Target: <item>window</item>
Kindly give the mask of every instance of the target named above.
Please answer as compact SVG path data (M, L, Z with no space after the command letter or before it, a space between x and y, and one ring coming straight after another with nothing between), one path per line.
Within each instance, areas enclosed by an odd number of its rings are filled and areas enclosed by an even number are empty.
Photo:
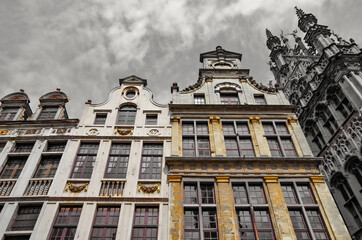
M66 142L48 142L48 143L47 147L46 152L63 152L65 150Z
M81 145L76 158L72 173L71 178L90 178L92 174L94 164L98 150L99 144L97 143L81 143Z
M127 171L131 144L129 143L112 143L109 156L107 167L105 175L105 178L126 178Z
M194 104L201 104L201 105L205 104L205 97L202 93L202 96L201 94L199 95L194 95Z
M224 92L221 92L220 95L221 104L230 105L238 105L240 104L239 100L238 95L235 91L235 93Z
M183 144L183 156L187 157L190 156L195 156L204 157L209 156L211 155L209 139L208 126L208 122L185 122L182 124Z
M284 197L293 226L296 236L298 240L313 239L329 239L327 231L323 222L316 203L309 185L308 183L300 183L293 182L289 183L281 183L282 190Z
M15 235L13 236L5 236L5 239L3 240L26 240L30 239L30 235Z
M132 240L157 240L158 230L158 215L159 209L156 207L136 207L135 210L132 233Z
M119 219L120 209L119 207L98 207L97 210L93 225L92 231L90 239L93 240L107 240L116 239L116 235L118 222Z
M136 111L137 111L136 107L129 105L127 106L121 107L118 114L117 124L120 125L134 125L135 123Z
M136 95L136 91L132 89L131 89L127 91L125 95L126 95L126 97L130 99L135 97Z
M15 120L14 118L16 115L19 109L20 108L14 108L6 107L8 108L3 108L0 114L0 120L6 121L10 121Z
M43 206L20 206L18 209L16 216L15 216L13 221L9 228L10 231L22 231L33 230L34 227L42 207Z
M54 177L58 167L61 157L60 155L50 155L48 156L42 156L42 158L40 162L34 175L34 178L52 178Z
M161 179L162 161L163 152L163 148L162 144L157 144L145 143L143 146L140 174L140 179Z
M296 154L295 148L288 130L285 122L263 122L264 133L267 139L269 147L271 154L271 156L280 157L297 157L297 152Z
M16 143L12 150L12 152L18 153L27 152L31 152L33 148L34 144L35 143Z
M41 111L41 112L38 117L38 120L53 120L55 117L58 110L58 107L44 107Z
M107 114L96 114L94 122L94 124L103 125L105 124L107 116Z
M82 209L81 207L61 207L59 211L58 215L53 226L49 240L73 240L75 235L76 229L78 224Z
M184 231L185 239L204 239L217 240L218 238L217 216L216 211L214 184L213 182L184 182Z
M265 105L267 104L265 99L264 95L254 95L254 99L256 104L261 105Z
M243 156L254 157L255 155L248 124L247 122L222 122L226 148L227 156Z
M241 239L256 239L257 236L259 240L260 239L275 239L271 220L265 196L262 185L262 183L254 182L236 182L232 184L234 199L237 216L238 220L239 228Z
M11 156L13 157L9 157L0 175L0 178L3 179L17 179L19 176L26 162L27 158L28 157L18 156Z
M145 124L148 125L157 125L157 115L146 115L146 120Z
M342 117L346 119L351 113L353 111L353 107L340 88L339 88L333 96L332 100L335 104L336 108L336 110L340 112Z

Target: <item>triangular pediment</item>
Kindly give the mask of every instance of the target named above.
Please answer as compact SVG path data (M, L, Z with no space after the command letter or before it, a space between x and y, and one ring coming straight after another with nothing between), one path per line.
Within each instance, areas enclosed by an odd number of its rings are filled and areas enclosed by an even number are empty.
M228 51L224 50L221 46L217 46L219 47L216 47L216 50L200 54L200 62L204 62L202 61L206 58L220 58L218 57L226 58L230 58L239 59L241 62L242 56L242 54Z
M134 75L130 75L132 76L127 76L129 77L119 79L119 81L120 85L124 84L131 85L138 84L136 85L140 84L144 86L147 86L147 80Z

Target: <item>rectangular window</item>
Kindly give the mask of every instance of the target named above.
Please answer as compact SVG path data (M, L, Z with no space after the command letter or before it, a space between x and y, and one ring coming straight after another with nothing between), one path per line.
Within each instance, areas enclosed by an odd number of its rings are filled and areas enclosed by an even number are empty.
M118 222L119 219L120 209L119 207L98 207L94 221L90 239L93 240L97 240L116 239L116 235Z
M155 144L145 143L143 146L141 165L140 174L140 179L161 179L162 164L163 150L163 145L161 144Z
M294 182L290 183L283 183L281 184L284 197L286 203L296 236L298 240L311 239L330 239L318 209L319 207L316 203L313 196L312 192L308 183L299 183Z
M145 124L148 125L157 125L157 115L146 115L146 120Z
M19 109L20 108L10 108L6 107L8 108L3 108L0 114L0 120L6 121L10 121L14 120L14 118L16 115Z
M50 155L48 156L42 156L42 158L40 162L34 175L34 178L52 178L54 177L60 161L61 157L61 155Z
M183 156L199 156L201 157L210 156L211 154L209 138L208 123L206 122L184 122L182 125L183 131L182 129L183 135Z
M132 240L157 240L158 230L158 217L159 209L156 207L136 207L135 210L132 233Z
M47 147L46 152L63 152L65 150L66 142L48 142L48 143Z
M13 156L9 157L0 175L0 179L17 179L22 171L23 168L27 160L27 157L19 156Z
M126 178L127 171L129 159L131 143L112 143L111 149L110 150L108 162L106 172L105 174L105 178Z
M75 234L81 213L82 209L81 207L61 207L59 211L58 215L53 226L49 240L73 240L75 236Z
M203 95L194 95L194 104L201 104L201 105L205 104L205 96Z
M80 148L76 157L73 169L71 176L71 178L90 178L92 174L93 168L98 150L99 144L97 143L81 143Z
M55 117L59 107L43 107L43 109L42 109L40 114L39 115L37 120L53 120Z
M237 93L220 93L220 96L221 104L230 105L238 105L240 104L239 100L238 95Z
M19 153L27 152L31 152L33 148L34 144L35 143L16 143L12 150L12 152Z
M94 124L100 125L104 125L106 121L107 117L107 114L103 114L105 113L101 114L96 114L94 122Z
M215 198L214 187L214 183L208 182L184 182L184 220L185 224L184 227L185 239L218 239L218 235L217 220Z
M5 239L3 240L26 240L30 239L30 235L16 235L14 236L5 236Z
M33 205L35 206L21 206L19 207L17 212L10 227L9 228L10 231L24 231L33 230L34 227L37 220L42 207L41 205L37 206Z
M261 105L265 105L267 104L265 99L264 95L254 95L254 99L256 104Z
M259 240L260 239L275 239L271 220L263 188L261 183L237 182L232 184L234 199L236 210L239 226L239 230L241 239L256 239L257 236Z
M264 122L262 123L263 127L265 136L267 139L269 147L271 154L271 156L280 157L297 157L297 153L294 146L292 139L285 122Z
M236 122L224 122L222 123L225 142L227 156L231 157L240 156L254 157L255 155L248 124L247 122L240 122L238 121Z

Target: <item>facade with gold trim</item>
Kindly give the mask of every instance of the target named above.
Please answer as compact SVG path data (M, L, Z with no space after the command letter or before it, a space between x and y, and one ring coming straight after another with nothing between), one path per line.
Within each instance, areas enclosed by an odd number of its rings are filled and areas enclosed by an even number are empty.
M171 156L165 158L168 168L170 223L168 239L346 239L350 239L350 236L318 167L322 159L313 156L294 113L295 108L289 104L283 93L271 88L257 83L249 75L249 69L242 69L241 60L242 55L217 47L215 51L200 54L200 62L204 65L199 71L199 79L195 84L180 91L177 83L172 84L172 102L169 106L171 115L172 133L172 141Z

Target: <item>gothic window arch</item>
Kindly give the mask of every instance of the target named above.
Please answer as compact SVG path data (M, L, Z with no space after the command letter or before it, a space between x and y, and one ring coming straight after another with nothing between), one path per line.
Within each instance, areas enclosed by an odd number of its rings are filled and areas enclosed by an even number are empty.
M116 124L119 125L134 125L135 123L135 119L137 110L136 106L132 105L123 105L125 106L121 106L119 110Z
M360 188L362 188L362 163L360 159L356 156L351 156L346 162L345 167L346 171L350 172L357 180L360 185Z
M304 125L305 132L306 132L308 137L309 137L311 142L312 142L314 147L319 151L323 148L326 143L315 119L309 119L308 118Z
M361 207L354 194L347 180L343 175L341 172L338 172L333 175L331 179L331 183L332 187L336 188L343 198L344 202L344 204L342 200L343 205L353 217L358 227L358 228L362 228L362 216ZM338 197L336 201L341 202L341 201L338 201Z
M323 127L323 128L327 129L330 134L333 135L338 129L338 124L335 119L330 110L325 102L324 102L317 104L317 105L315 109L315 114L318 119L321 123Z
M299 96L298 92L294 92L290 95L289 100L292 105L297 105L297 104L299 100Z

